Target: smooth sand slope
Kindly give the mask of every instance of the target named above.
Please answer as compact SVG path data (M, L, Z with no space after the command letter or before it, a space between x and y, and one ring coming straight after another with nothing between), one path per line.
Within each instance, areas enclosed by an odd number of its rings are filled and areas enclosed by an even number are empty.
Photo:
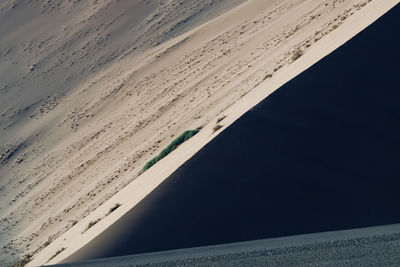
M142 201L82 249L64 261L91 259L243 241L274 237L398 223L400 218L397 208L400 204L400 167L398 163L400 156L400 145L397 138L400 134L398 119L400 114L397 66L400 56L392 52L400 45L400 37L392 34L399 26L400 6L398 5L369 27L332 53L287 83L241 117L205 146Z
M375 5L374 11L352 23L359 25L383 12L399 1L336 0L322 1L313 0L183 1L141 1L137 0L67 1L62 2L3 0L0 4L0 201L0 263L5 264L25 254L36 254L44 248L52 255L58 244L48 245L74 225L79 233L97 213L91 213L108 200L102 208L107 211L115 202L109 199L129 183L134 190L126 198L136 202L159 183L156 179L174 170L156 170L149 174L146 181L130 184L139 174L144 164L184 130L210 124L209 131L199 133L201 140L211 139L213 123L234 103L248 96L261 82L270 83L269 91L289 76L280 74L291 65L293 54L300 49L305 53L319 44L325 35L335 34L341 25L367 8ZM357 32L357 27L351 27L336 40L344 40ZM108 218L110 222L129 209L125 201L119 212ZM191 151L174 162L176 168L195 152ZM327 51L326 47L314 51L314 62ZM96 231L88 231L83 237L86 241L96 236ZM202 141L193 147L197 150L203 145ZM298 72L307 65L298 66Z
M183 145L175 152L145 173L118 193L88 216L79 222L72 228L53 242L44 250L36 256L31 265L46 263L54 263L64 259L89 242L97 236L109 226L115 222L162 182L166 178L171 174L185 161L192 156L205 144L212 139L216 134L212 135L213 128L216 124L216 119L207 124L200 133ZM230 124L244 113L263 99L274 90L310 66L335 49L367 26L399 2L397 0L392 2L372 2L356 16L349 19L341 26L343 27L323 38L302 57L287 67L276 73L272 78L267 80L243 97L234 105L224 111L227 116L222 123L226 126ZM120 203L123 205L111 214L106 216L109 210L116 203ZM86 231L88 225L93 222L100 220L97 224ZM153 232L150 236L154 236Z

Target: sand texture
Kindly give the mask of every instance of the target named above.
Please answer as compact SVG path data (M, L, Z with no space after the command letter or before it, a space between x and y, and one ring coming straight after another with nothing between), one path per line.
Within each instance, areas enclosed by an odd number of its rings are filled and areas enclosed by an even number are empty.
M396 4L399 0L268 0L156 0L99 0L87 1L1 0L0 6L0 265L6 265L27 254L36 258L31 264L45 264L57 250L64 248L63 241L72 242L79 247L93 238L138 202L172 172L215 136L212 130L218 118L228 117L222 123L225 127L285 82L311 65L361 30ZM184 130L205 126L200 133L165 160L140 176L142 167ZM57 262L68 255L70 247L66 248L49 262ZM105 213L117 202L123 205L107 217ZM94 227L82 234L89 222L101 219Z
M399 205L400 175L400 145L396 140L400 133L400 126L396 114L400 114L400 92L397 87L400 82L396 67L400 56L386 51L394 51L400 44L400 36L391 35L400 25L400 4L340 47L282 86L234 122L188 160L139 203L82 248L67 258L62 262L72 262L179 249L264 239L396 223L400 222L400 214L396 211ZM68 248L60 256L68 254L74 246L65 241L60 247Z

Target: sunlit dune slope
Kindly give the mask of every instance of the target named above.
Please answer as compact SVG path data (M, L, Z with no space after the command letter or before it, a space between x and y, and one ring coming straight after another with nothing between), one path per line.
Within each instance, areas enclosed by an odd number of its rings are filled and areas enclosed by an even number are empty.
M38 252L137 177L145 163L184 130L197 128L222 115L223 111L264 81L270 78L295 60L321 39L369 4L369 0L223 0L95 0L87 1L1 0L0 5L0 258L0 263L9 262L22 255Z

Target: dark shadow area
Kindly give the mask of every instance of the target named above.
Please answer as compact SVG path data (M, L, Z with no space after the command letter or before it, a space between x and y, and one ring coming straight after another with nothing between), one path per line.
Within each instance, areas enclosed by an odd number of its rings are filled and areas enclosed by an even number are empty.
M66 261L72 261L175 249L290 235L396 223L400 222L400 108L399 48L400 7L397 6L379 20L334 52L286 84L243 116L223 132L180 168L151 194L102 234Z

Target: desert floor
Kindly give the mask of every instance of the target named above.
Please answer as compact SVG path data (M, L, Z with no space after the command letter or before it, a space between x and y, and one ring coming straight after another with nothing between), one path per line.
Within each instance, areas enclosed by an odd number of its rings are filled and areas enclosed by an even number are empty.
M178 266L268 266L314 266L318 265L327 266L397 266L400 259L400 224L378 227L373 227L293 236L219 245L142 254L61 264L56 266L63 267L76 266L80 267L91 266L105 267L148 266L167 267Z

